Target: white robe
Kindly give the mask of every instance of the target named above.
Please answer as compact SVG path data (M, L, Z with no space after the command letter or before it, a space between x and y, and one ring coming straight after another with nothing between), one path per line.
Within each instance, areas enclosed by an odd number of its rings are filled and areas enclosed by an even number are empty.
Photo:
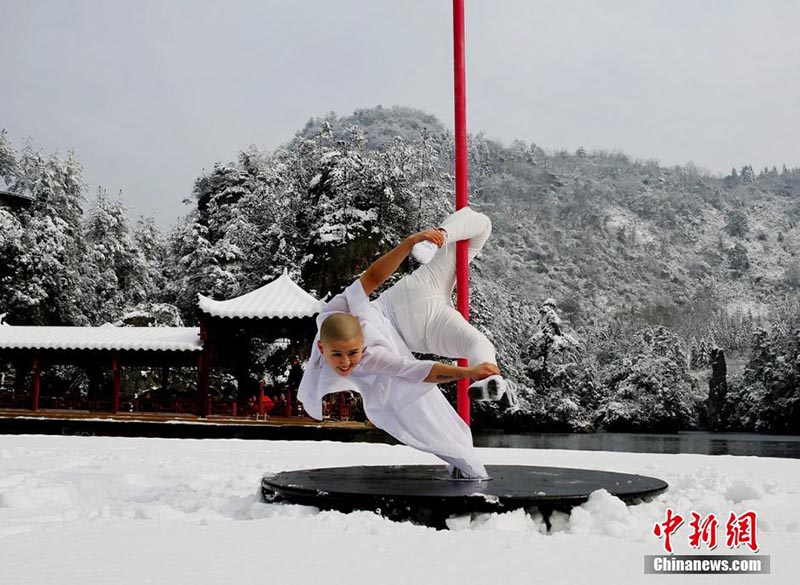
M361 325L365 349L362 359L349 376L340 376L329 367L317 347L319 332L315 337L310 358L299 388L298 397L308 414L318 420L322 419L321 401L326 394L351 390L362 395L366 415L375 425L405 444L436 455L448 463L448 468L456 467L469 477L487 477L487 473L474 448L470 429L458 415L435 384L424 382L435 362L415 359L405 342L382 310L386 305L370 301L358 279L344 291L328 302L317 317L318 329L325 319L333 313L344 312L356 315Z

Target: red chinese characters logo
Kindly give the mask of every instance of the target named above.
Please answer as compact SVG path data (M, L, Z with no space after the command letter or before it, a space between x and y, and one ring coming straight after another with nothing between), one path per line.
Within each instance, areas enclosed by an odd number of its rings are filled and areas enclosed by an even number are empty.
M757 552L759 548L757 542L756 526L757 524L757 514L753 511L748 511L737 517L732 511L726 524L726 545L730 548L737 548L742 545L748 546L752 552Z
M663 523L656 523L652 532L659 538L664 537L664 547L667 552L672 553L671 535L676 532L678 528L683 522L683 517L677 514L674 514L671 508L667 508L666 519Z
M694 548L700 548L700 542L705 543L709 550L713 550L717 545L717 531L718 523L714 513L710 514L705 519L695 511L691 512L692 520L689 525L693 530L689 537L689 544Z
M757 514L753 511L748 511L738 516L731 512L725 525L726 535L725 545L730 549L746 546L750 548L752 552L757 552L759 548L757 542ZM709 551L717 548L717 532L720 524L713 513L705 517L692 510L689 525L691 532L688 538L689 545L693 548L700 548L703 543ZM672 538L684 521L683 516L674 512L671 508L667 508L665 521L654 524L653 535L664 539L664 548L666 552L673 553Z

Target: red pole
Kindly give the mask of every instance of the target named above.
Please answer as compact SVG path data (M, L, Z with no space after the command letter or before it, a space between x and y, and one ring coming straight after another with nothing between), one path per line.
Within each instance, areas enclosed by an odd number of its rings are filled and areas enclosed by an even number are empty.
M197 415L201 418L207 418L211 411L210 403L211 399L209 391L210 379L211 357L211 348L208 339L208 332L205 320L201 316L200 323L200 336L203 343L203 347L198 357L198 381L197 404Z
M466 118L465 42L464 25L464 0L453 0L454 61L455 115L455 151L456 211L468 205L468 176ZM469 285L468 240L457 241L456 255L457 310L469 321ZM460 379L457 384L457 412L466 423L470 425L470 405L468 391L469 379ZM467 359L458 359L459 366L468 366Z

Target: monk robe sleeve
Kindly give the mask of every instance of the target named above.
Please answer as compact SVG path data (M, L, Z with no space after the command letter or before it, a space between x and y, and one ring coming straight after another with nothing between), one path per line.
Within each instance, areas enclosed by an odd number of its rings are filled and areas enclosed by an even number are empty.
M398 378L415 383L422 383L428 376L433 366L437 362L428 360L417 360L412 357L400 356L380 346L368 348L364 354L359 367L360 373L367 375L382 375L394 378Z

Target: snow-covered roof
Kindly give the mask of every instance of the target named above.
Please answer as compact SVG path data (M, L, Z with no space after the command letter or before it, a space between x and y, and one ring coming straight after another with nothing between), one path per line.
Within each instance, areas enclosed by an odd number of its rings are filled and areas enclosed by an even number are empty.
M21 200L28 202L30 202L34 199L30 195L12 192L4 189L0 189L0 196L13 198Z
M98 327L82 327L16 326L2 325L0 329L0 349L70 349L93 350L148 350L199 351L203 348L199 328L185 327L117 327L109 325Z
M319 313L324 303L300 288L285 272L280 277L265 285L255 290L236 298L224 301L217 301L199 294L199 308L204 312L212 316L232 318L292 318L311 317Z

